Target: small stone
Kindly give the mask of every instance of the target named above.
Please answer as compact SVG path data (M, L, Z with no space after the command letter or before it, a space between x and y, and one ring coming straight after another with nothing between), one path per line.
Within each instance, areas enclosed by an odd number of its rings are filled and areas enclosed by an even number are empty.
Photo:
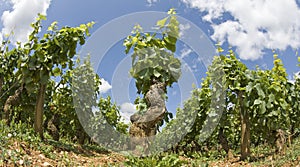
M12 153L12 151L10 150L8 150L7 153L10 157Z
M42 154L37 155L42 159L44 159L46 157Z
M11 133L8 133L8 136L9 138L13 136L12 135Z
M46 162L45 162L41 165L47 167L52 166L50 163Z

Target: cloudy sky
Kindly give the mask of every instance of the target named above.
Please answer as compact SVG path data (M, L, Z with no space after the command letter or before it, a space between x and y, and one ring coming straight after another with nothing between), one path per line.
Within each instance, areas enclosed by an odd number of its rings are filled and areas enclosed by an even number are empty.
M128 16L133 14L141 16L143 12L155 11L156 12L166 12L172 7L176 9L179 16L187 20L186 23L180 25L181 31L181 39L184 41L191 37L187 31L195 26L202 30L201 38L205 36L205 42L209 41L213 45L219 42L226 48L231 47L235 50L239 57L250 68L254 68L257 64L263 69L267 69L272 67L272 50L275 50L280 56L284 63L290 78L300 69L296 67L297 61L297 51L300 47L300 0L245 0L241 1L229 0L121 0L100 1L96 0L0 0L0 41L10 35L13 42L25 42L31 30L30 23L34 21L39 12L47 16L47 21L43 22L43 26L46 27L54 21L58 21L60 26L74 26L91 21L97 22L91 32L96 34L98 30L107 25L113 25L114 21L124 21ZM132 104L136 96L134 89L134 82L127 74L127 67L121 68L122 64L127 62L122 41L126 36L121 36L120 39L111 44L98 68L96 70L102 78L102 94L111 94L121 107L124 117L128 119L128 115L132 114L134 107ZM187 42L180 42L176 53L179 58L186 61L185 65L196 77L196 85L200 86L201 76L205 76L205 68L201 67L205 59L200 55L199 57L197 50ZM168 106L172 112L185 97L178 98L179 94L187 90L183 90L178 83L174 88L169 90L169 96ZM126 19L125 22L116 26L98 40L107 39L121 31L126 30L121 24L126 24ZM123 81L118 80L116 76L125 72ZM150 20L149 12L143 20ZM199 50L210 50L206 47ZM93 53L94 49L86 51ZM96 45L100 48L105 45ZM117 96L122 96L119 101Z

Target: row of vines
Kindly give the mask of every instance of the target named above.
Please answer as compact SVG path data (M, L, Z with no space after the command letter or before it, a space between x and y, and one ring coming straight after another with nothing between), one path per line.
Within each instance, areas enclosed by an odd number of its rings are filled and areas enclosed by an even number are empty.
M282 62L274 52L274 57L273 68L269 70L263 70L258 67L254 70L251 70L236 57L234 51L230 50L225 55L223 49L218 45L216 46L220 56L215 56L213 61L209 68L200 88L194 90L190 99L186 101L184 107L176 112L176 118L169 122L162 132L157 134L157 145L165 145L165 148L171 148L174 141L181 141L175 149L200 150L211 150L218 144L228 154L230 150L240 147L241 155L241 160L245 159L251 155L251 147L263 144L275 145L277 151L284 152L285 147L291 144L293 139L299 135L300 126L299 122L300 116L300 77L296 76L294 82L288 80L286 71ZM180 65L176 64L177 58L164 56L170 53L175 52L179 29L179 24L175 15L175 11L172 9L168 12L169 17L159 20L156 25L159 31L161 29L162 39L158 39L152 38L157 34L141 33L141 27L135 27L134 36L128 36L124 42L126 54L132 46L134 48L134 52L132 56L133 61L131 74L136 80L136 85L139 91L145 95L149 91L149 86L157 81L165 83L166 86L171 86L173 82L177 82L180 75ZM159 51L149 52L157 47ZM170 76L176 78L173 80L167 80ZM160 55L161 50L165 51L164 55ZM141 67L137 65L147 62ZM169 63L163 64L167 59ZM148 68L147 64L152 64Z
M298 74L294 76L296 80L290 81L287 78L288 76L281 60L279 59L277 54L274 54L273 68L269 70L262 70L257 67L255 71L247 68L245 64L238 60L234 52L231 49L227 54L223 55L223 49L218 46L219 56L214 57L214 60L207 73L207 77L203 80L201 88L194 90L191 98L185 104L183 109L178 109L177 116L196 113L195 121L181 145L188 147L199 149L211 149L218 145L227 153L240 147L241 155L241 159L245 159L251 155L251 147L257 146L263 144L268 144L275 147L278 152L284 152L285 148L293 142L293 138L298 137L300 133L300 78ZM203 142L201 131L206 124L214 124L213 120L219 124ZM222 107L221 112L216 112L215 108L211 106L214 102L213 106ZM216 86L221 83L224 86ZM195 143L188 145L186 143ZM210 117L213 119L206 119ZM212 120L211 122L206 120Z
M75 58L78 44L83 45L89 33L89 29L93 26L93 22L81 25L77 27L63 27L59 29L56 22L52 23L44 35L40 34L42 20L47 19L40 14L36 22L32 23L33 31L30 35L28 43L15 45L10 44L9 39L4 40L0 48L0 115L9 126L11 122L23 122L34 128L37 134L43 139L45 130L49 133L54 140L58 140L62 137L66 137L81 144L90 141L90 137L84 132L76 113L72 91L76 90L77 85L73 85L72 79L79 80L82 82L87 82L92 81L88 78L92 77L94 92L93 98L99 97L100 76L94 74L88 58L84 62L80 62L79 58ZM108 121L113 127L117 127L120 131L124 132L128 126L118 121L121 119L117 106L111 102L110 98L101 98L93 105L102 110L94 111L90 108L83 108L87 115L92 116L93 112L96 116L101 111ZM74 77L79 71L82 78ZM99 125L90 125L94 127Z
M218 144L228 153L233 149L240 147L242 160L251 155L251 147L263 144L276 145L277 151L283 151L300 133L300 76L296 77L294 82L290 82L283 64L275 53L274 58L274 65L272 69L268 70L257 69L253 70L248 69L245 64L238 60L234 52L230 50L227 54L223 54L223 50L218 46L220 56L215 56L212 64L209 68L200 88L195 89L192 93L191 98L186 101L183 108L177 111L176 118L169 121L170 113L160 111L153 124L147 128L141 129L138 121L132 120L139 129L139 133L144 134L149 128L155 130L150 134L156 134L158 128L156 124L162 124L164 119L168 123L161 133L157 133L158 137L167 137L161 135L168 135L173 137L186 135L177 145L177 150L190 148L190 150L211 150ZM0 115L8 125L12 122L22 122L32 126L40 137L44 139L44 131L47 131L56 141L65 136L82 144L92 139L84 131L77 116L73 100L80 97L74 97L73 91L82 89L81 85L73 84L81 82L85 85L93 85L94 96L82 95L96 102L92 104L82 104L85 116L94 121L92 127L101 130L101 124L109 124L124 134L128 133L128 126L120 121L119 107L112 103L110 97L104 98L99 98L101 81L99 75L94 75L92 67L88 59L81 62L76 57L76 51L78 44L83 46L93 23L82 24L78 27L63 27L59 29L55 21L44 34L40 36L41 22L45 17L40 15L37 21L32 24L33 30L27 43L13 46L8 39L3 42L0 48ZM129 53L130 48L134 50L133 59L133 67L130 72L135 79L138 92L143 94L144 98L136 100L137 106L145 106L154 113L154 103L156 99L146 94L150 91L161 92L160 105L165 111L166 88L179 79L181 73L179 60L173 56L176 49L176 44L179 32L179 24L175 15L175 11L171 9L168 17L156 23L163 35L162 39L148 33L143 33L140 27L135 27L134 35L128 37L124 42L126 48L125 52ZM150 62L156 62L163 63L147 68L142 68L144 63ZM180 134L183 123L187 129L188 134ZM97 106L100 110L95 112L92 106ZM104 115L106 121L99 122ZM212 125L216 125L211 132L209 130ZM145 108L139 109L147 113ZM146 57L147 53L153 57ZM136 118L143 119L141 115ZM166 65L169 69L163 69ZM72 80L79 80L73 83Z

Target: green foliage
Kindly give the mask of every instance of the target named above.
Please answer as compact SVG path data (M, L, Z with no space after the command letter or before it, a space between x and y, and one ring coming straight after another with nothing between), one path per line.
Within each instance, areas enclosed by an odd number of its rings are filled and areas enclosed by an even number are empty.
M88 156L78 150L78 146L72 142L65 136L63 137L61 141L57 142L50 139L47 141L43 141L38 137L35 134L34 130L26 123L21 122L17 123L12 121L9 126L4 122L0 121L0 165L3 166L42 166L43 162L48 162L52 165L57 166L67 166L69 165L74 166L83 165L80 156ZM102 147L86 145L81 148L86 149L92 152L106 152ZM93 164L87 163L91 166ZM48 136L47 132L45 135Z
M101 83L100 78L97 74L95 74L91 65L89 58L85 60L84 59L84 63L77 66L73 71L72 87L73 97L75 101L75 106L77 116L82 125L85 130L88 130L88 134L94 133L98 136L91 136L95 139L99 141L104 141L101 139L105 139L109 137L101 134L109 134L112 130L116 130L122 133L126 133L128 126L121 121L121 115L120 117L119 107L115 104L111 102L111 98L108 96L107 98L99 97L100 93L100 87ZM81 124L78 122L75 127L77 127Z
M57 127L63 141L71 140L80 133L84 134L79 119L91 121L86 125L97 131L102 131L101 137L106 138L104 127L110 125L111 129L126 134L128 126L120 121L119 107L108 98L99 97L100 76L94 74L89 58L85 60L80 65L80 61L75 62L76 49L78 44L83 45L93 22L74 27L66 27L58 28L57 22L53 22L44 35L39 34L41 22L45 17L40 15L36 22L32 24L33 29L28 42L11 47L9 39L4 40L0 48L0 106L1 112L8 97L14 95L16 90L22 86L25 88L18 103L10 107L12 120L9 126L0 120L0 166L8 163L15 165L22 159L27 166L32 165L25 153L18 150L9 150L8 147L14 144L9 140L16 140L28 142L28 149L36 148L49 158L57 159L53 153L54 146L45 146L39 137L35 137L32 127L39 84L47 85L44 109L45 129L50 119L55 115L59 115L60 121ZM222 129L230 147L234 149L239 148L241 128L240 109L249 114L252 146L268 143L273 146L277 130L281 129L290 137L297 137L300 133L300 77L295 77L295 83L288 82L286 70L278 55L274 54L274 67L269 70L250 70L238 59L232 50L223 56L223 49L218 46L219 56L214 57L212 65L208 68L207 77L203 79L201 87L193 90L191 97L185 103L183 109L178 109L176 116L156 137L155 142L168 148L177 143L172 143L165 139L174 139L175 142L186 136L178 145L189 151L195 149L204 153L206 149L211 149L213 153L201 154L205 157L210 155L214 157L219 156L216 147L219 143L218 136L219 130ZM124 42L126 55L132 50L132 68L129 73L136 79L136 85L139 93L145 95L154 82L162 82L169 86L178 81L181 74L181 63L174 55L179 34L179 24L175 16L176 10L172 9L168 12L169 16L158 21L156 25L156 34L144 33L141 27L137 25L130 36L126 38ZM188 164L177 155L171 154L164 156L156 155L144 158L129 157L125 164L131 166L180 166ZM137 98L135 102L139 111L142 115L148 108L145 98ZM288 159L296 160L299 155L299 146L287 154ZM215 123L219 123L216 129L212 132L201 130ZM61 160L66 164L72 165L66 154ZM73 94L78 103L74 107ZM100 111L94 111L92 107L98 107ZM254 149L254 154L261 152ZM277 162L278 167L284 163ZM80 108L79 117L76 112ZM217 112L221 108L223 112ZM45 137L49 138L47 132ZM275 148L270 147L268 151Z
M170 86L179 79L181 73L180 68L181 62L176 58L175 58L173 54L158 48L154 47L152 48L146 48L141 50L137 50L132 56L133 60L135 60L135 56L139 55L139 59L136 59L130 71L130 73L136 80L136 86L138 90L138 93L142 93L145 95L147 91L148 91L154 80L165 83L168 86Z
M107 125L114 127L119 132L126 134L127 132L128 125L124 124L126 123L121 122L121 118L119 110L119 108L115 103L114 105L111 101L111 99L109 95L106 99L102 97L100 98L98 103L99 111L95 111L94 114L95 115L94 120L95 125L91 125L96 129L96 131L102 134L101 131L103 131Z
M151 167L155 166L159 167L163 167L167 166L172 167L178 167L188 163L187 162L179 159L179 156L175 154L170 154L162 157L159 155L154 155L150 157L141 158L135 157L128 157L128 159L125 163L126 166L139 167Z
M5 125L7 124L0 120L0 166L35 166L37 161L42 161L42 163L48 160L52 165L63 166L77 166L81 165L98 166L91 161L95 159L103 160L107 164L101 164L104 166L179 166L216 166L216 165L223 166L230 166L234 164L245 165L245 162L236 162L235 159L224 159L224 156L220 156L219 151L214 150L192 153L188 155L183 155L168 153L163 153L146 157L134 157L130 156L112 163L106 159L114 159L115 154L108 154L106 151L108 158L103 153L104 150L95 145L93 146L87 145L82 148L88 149L88 155L78 152L78 146L73 144L64 137L60 142L55 142L51 140L47 142L43 141L35 135L34 131L27 124L19 122L20 123L11 122L11 126ZM289 146L284 156L279 154L274 154L274 148L271 146L261 145L253 149L252 153L253 157L250 162L247 162L247 165L254 166L266 166L271 164L275 166L296 166L299 164L300 148L300 139L296 138L291 146ZM91 155L91 151L100 151L101 154L95 155ZM30 156L27 152L31 152Z
M83 85L90 86L84 96L87 101L90 97L90 102L84 104L80 104L84 110L85 114L92 115L91 107L99 105L96 102L99 91L100 79L98 75L94 75L89 59L84 61L80 66L80 61L75 61L75 57L77 44L83 45L87 36L90 35L89 30L94 23L92 22L75 27L66 27L58 28L57 22L53 22L48 28L47 32L43 35L39 34L42 20L46 20L44 16L40 15L36 22L32 23L33 31L29 36L29 40L24 44L19 44L15 47L11 48L9 39L5 40L0 48L0 102L1 112L5 103L9 96L13 95L20 86L24 86L25 88L17 105L11 106L12 111L11 116L16 115L13 121L20 121L32 124L34 119L34 109L36 104L38 88L40 84L44 84L48 87L45 91L44 111L44 129L48 128L50 119L55 115L55 125L61 137L64 136L71 138L78 135L78 131L83 131L76 112L73 99L73 91L76 90L87 87L81 87L73 84L72 79L76 80ZM119 111L114 109L113 104L106 106L113 112L107 112L106 117L112 122L114 127L123 132L127 129L126 125L119 123L120 120Z
M57 28L57 22L53 22L49 28L47 33L43 35L41 39L38 34L41 26L41 20L45 20L45 17L41 15L36 22L32 23L33 31L29 36L29 41L26 43L16 51L23 55L21 57L18 61L17 69L21 72L19 72L18 78L22 79L28 92L32 92L34 89L36 83L47 84L50 76L57 76L61 75L62 71L68 67L68 68L72 69L74 65L73 58L76 53L76 49L78 42L81 46L85 43L85 39L89 34L88 30L94 23L83 24L78 27L63 27L60 29Z
M0 164L1 166L5 166L8 164L12 164L18 166L20 161L22 161L25 165L30 166L31 164L30 158L26 153L22 147L21 147L17 149L12 149L11 147L17 144L14 142L17 140L30 143L31 144L27 146L29 150L30 149L31 149L38 146L41 141L39 137L35 137L33 129L27 124L21 123L23 122L16 123L12 121L9 126L3 121L0 121L0 149L1 147L0 156ZM43 152L42 148L41 151Z
M42 135L43 110L45 102L43 96L47 91L44 87L54 86L48 83L50 82L50 77L62 76L64 70L71 70L74 65L73 58L76 53L76 48L78 43L82 45L85 41L85 37L89 35L88 29L94 24L92 22L85 25L84 24L77 27L65 27L58 29L56 21L48 28L48 32L42 36L38 34L41 27L41 21L47 19L40 14L36 22L31 24L33 30L29 37L27 42L23 44L19 44L14 48L10 50L8 46L9 42L4 42L1 49L1 59L3 59L6 64L0 65L5 67L1 72L4 77L0 78L1 84L1 93L4 84L6 90L1 98L1 109L9 95L14 95L17 88L21 87L25 88L21 96L21 100L13 101L14 104L22 102L25 105L21 105L16 110L16 107L9 107L14 110L21 111L25 108L29 108L33 109L34 105L32 105L34 97L36 100L36 111L34 116L35 128ZM46 99L52 99L47 97L46 97Z
M181 63L179 59L175 58L174 54L176 50L176 43L179 37L179 23L177 19L175 9L170 9L167 17L161 20L157 21L156 26L156 32L152 34L145 32L143 32L142 28L138 25L135 26L132 32L132 35L130 35L125 39L123 45L126 47L125 52L127 55L132 48L134 52L131 54L132 60L132 66L130 70L130 74L136 80L135 85L136 83L137 93L144 95L143 99L136 99L135 103L138 107L138 112L141 114L145 113L149 107L150 103L145 100L146 93L150 90L150 86L160 82L164 84L165 97L163 98L167 99L167 86L171 86L175 82L177 82L180 77L181 73ZM173 118L171 113L167 113L164 118L157 127L162 126L164 121L169 122L169 118ZM160 33L161 37L157 37L157 33Z
M90 59L85 59L83 63L78 65L73 71L72 84L72 89L74 102L74 106L76 110L79 121L82 123L83 129L87 129L89 128L88 123L91 118L92 118L93 114L92 108L96 106L97 106L97 96L99 92L99 84L100 80L98 76L99 75L96 75L93 69L89 60Z
M146 113L148 105L147 107L147 103L145 98L143 98L137 97L134 102L134 103L136 106L136 108L139 114L142 115L145 113Z
M209 68L207 76L202 83L202 87L194 90L190 99L186 101L183 109L178 109L176 117L178 119L184 121L186 115L191 115L190 112L196 112L196 116L195 121L188 134L179 145L184 145L193 141L199 141L203 135L201 131L207 123L205 120L209 118L212 113L217 114L222 114L217 127L213 133L205 139L208 139L199 145L211 148L219 144L218 134L221 127L231 149L238 149L241 136L240 119L240 108L249 114L251 130L251 144L258 145L268 143L274 146L276 131L280 129L285 131L287 135L297 136L299 133L299 119L300 115L299 100L299 78L295 79L295 83L288 82L287 78L287 74L281 61L275 53L274 58L274 67L270 70L262 70L258 68L255 70L250 70L242 63L237 59L233 51L229 51L228 55L222 55L215 57L212 64ZM223 108L223 113L214 113L213 108L215 102L214 97L224 97L218 95L218 89L220 89L219 93L225 92L225 100ZM216 87L213 80L219 81L225 85L225 90L220 87ZM221 73L215 72L222 68L224 80L216 77ZM239 99L237 95L241 93L243 98ZM223 53L223 49L219 47L218 50ZM175 120L171 120L171 126Z
M143 32L142 28L138 25L135 26L133 32L132 30L132 35L128 36L124 41L124 45L126 48L125 53L128 54L131 48L133 48L132 61L132 67L130 73L136 80L136 86L138 90L138 93L146 94L152 84L154 79L160 82L164 83L168 86L170 86L180 78L181 72L180 68L181 64L179 60L173 56L176 49L176 43L179 36L179 23L176 17L176 13L174 9L172 9L168 12L169 16L157 22L157 32L152 34ZM162 38L156 37L158 31L161 31Z

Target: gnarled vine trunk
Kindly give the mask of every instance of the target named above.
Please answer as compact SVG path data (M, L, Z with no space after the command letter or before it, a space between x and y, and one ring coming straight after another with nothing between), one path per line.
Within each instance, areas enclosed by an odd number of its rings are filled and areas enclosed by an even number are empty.
M241 121L241 160L245 160L249 155L250 157L250 124L249 115L247 110L243 105L243 96L242 98L243 93L241 92L239 92L238 97L239 102Z
M156 135L157 124L161 121L162 121L166 112L167 112L165 104L165 97L164 99L165 91L166 87L164 83L158 82L157 82L152 85L151 85L149 90L146 94L145 97L148 108L146 112L142 116L137 113L136 113L130 117L132 124L129 131L130 136L134 138L133 139L132 148L134 149L136 145L143 145L143 146L147 143L141 143L145 140L139 138L143 137L147 137ZM146 145L145 148L147 147Z
M9 124L10 124L11 107L14 105L18 104L20 99L21 99L21 95L23 91L23 86L21 86L15 91L14 95L10 96L9 96L4 105L4 109L3 107L4 113L4 119L8 125Z
M223 131L223 130L222 126L219 130L218 137L219 143L220 143L222 148L227 154L228 155L230 149L227 138L226 137Z
M59 141L60 134L59 133L60 118L59 114L56 113L56 115L55 113L49 121L47 125L48 131L49 129L50 134L55 141Z
M2 88L4 80L4 76L0 76L0 96L2 96Z
M45 95L47 84L40 84L40 86L37 97L36 106L34 122L34 126L35 132L39 134L42 139L44 138L43 135L43 117L44 103Z

